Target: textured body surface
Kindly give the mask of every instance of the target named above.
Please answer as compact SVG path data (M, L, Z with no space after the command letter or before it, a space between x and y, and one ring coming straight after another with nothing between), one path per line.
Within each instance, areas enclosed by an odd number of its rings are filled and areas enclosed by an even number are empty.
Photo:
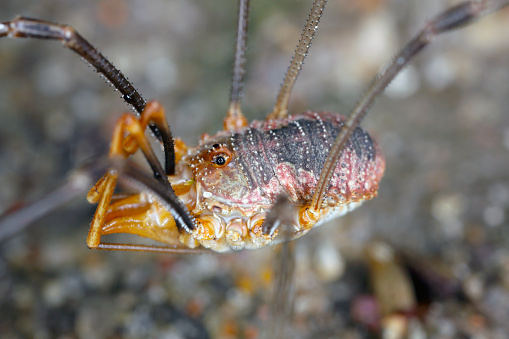
M260 227L278 197L285 194L295 206L293 221L286 227L294 227L287 239L297 238L307 233L315 224L342 215L375 196L385 168L385 163L379 147L362 128L357 128L337 165L323 205L318 220L307 225L299 217L300 209L309 206L319 177L333 141L343 126L345 118L338 114L326 112L307 112L284 119L252 122L249 126L236 132L220 132L216 135L202 140L196 148L188 150L177 166L177 173L173 181L193 179L192 189L180 198L186 201L193 215L199 220L200 226L192 237L205 247L221 252L233 249L256 248L272 243L272 238L260 233ZM192 239L184 237L183 243L193 247L197 245ZM188 173L190 167L193 174Z
M308 112L303 114L293 116L282 122L256 122L244 133L235 135L234 142L251 186L259 188L262 193L274 198L282 189L273 189L275 185L282 187L284 192L295 202L302 204L309 204L318 179L332 144L343 125L344 117L338 114ZM333 180L327 194L329 204L347 203L359 200L366 200L375 195L380 180L384 171L384 161L379 148L362 128L358 128L355 132L336 167Z
M309 204L318 179L333 141L343 125L344 117L338 114L309 112L296 115L282 121L254 122L246 129L232 134L222 133L206 141L205 145L198 147L196 153L191 152L189 156L191 162L199 162L203 157L202 153L207 153L215 144L224 145L233 152L232 168L242 177L229 177L224 169L212 175L212 169L200 166L195 172L196 180L202 184L205 190L222 199L230 201L234 204L272 203L279 194L287 194L292 201L300 205ZM384 171L385 165L380 149L363 128L357 128L337 166L327 196L327 205L345 204L369 199L375 195ZM184 156L183 163L187 162L188 158Z

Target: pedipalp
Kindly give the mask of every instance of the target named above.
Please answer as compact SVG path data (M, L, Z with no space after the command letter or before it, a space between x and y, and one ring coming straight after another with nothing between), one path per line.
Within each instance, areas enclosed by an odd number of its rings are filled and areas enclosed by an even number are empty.
M196 228L196 223L184 205L176 195L144 132L148 124L152 123L156 126L167 126L164 111L161 105L156 102L148 102L139 119L135 117L130 113L126 113L120 117L116 124L110 148L109 158L113 160L127 158L140 148L151 168L157 181L155 183L152 178L148 179L139 170L122 168L121 172L138 184L151 191L168 203L168 210L171 211L179 231L190 233ZM105 174L90 191L87 198L90 203L99 203L90 228L87 239L87 245L91 248L98 248L101 242L102 231L105 224L105 218L108 212L116 184L119 177L119 165L109 170ZM134 225L127 225L123 228L119 228L117 232L132 232L131 229L137 229ZM159 239L159 234L155 233L153 238Z

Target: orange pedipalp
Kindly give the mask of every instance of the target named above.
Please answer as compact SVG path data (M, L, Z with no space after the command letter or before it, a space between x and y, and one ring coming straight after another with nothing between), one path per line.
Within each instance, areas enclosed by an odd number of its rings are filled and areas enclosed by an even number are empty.
M175 221L169 212L164 209L159 203L149 201L149 199L144 193L129 196L117 201L109 206L108 210L104 218L104 222L102 226L101 233L103 235L118 233L125 233L153 239L166 244L179 244L179 233Z
M138 122L141 131L145 131L148 125L152 123L156 125L160 130L167 129L168 124L166 120L165 113L164 109L161 104L156 101L149 101L146 105L142 115L139 117ZM139 138L135 138L135 135L130 134L125 137L123 141L123 146L124 150L130 154L133 154L137 149L139 145Z
M103 227L103 235L118 233L126 233L148 238L167 244L180 244L179 239L179 233L174 220L170 215L164 222L164 228L160 225L156 225L153 223L147 223L147 214L143 213L142 214L125 216L116 218L107 223Z
M104 221L105 224L112 220L123 216L140 214L146 212L150 208L150 204L146 200L141 198L143 197L139 194L129 196L110 204L106 215Z
M146 201L141 194L129 196L110 205L118 177L116 170L109 170L94 186L89 192L88 199L91 203L99 202L87 239L87 245L91 248L98 248L103 234L118 233L126 233L135 234L168 243L174 243L178 238L178 234L173 217L159 206L160 213L156 212L158 217L165 213L169 216L157 220L164 220L163 225L151 221L152 214L148 214L150 209L156 207L156 204ZM110 149L109 157L113 159L118 157L125 158L132 154L141 148L151 165L157 165L155 169L159 173L164 173L144 133L148 123L154 123L161 128L167 126L162 106L156 102L148 102L139 119L130 113L126 113L120 117L115 126ZM190 191L184 186L178 191ZM186 145L181 142L182 149Z

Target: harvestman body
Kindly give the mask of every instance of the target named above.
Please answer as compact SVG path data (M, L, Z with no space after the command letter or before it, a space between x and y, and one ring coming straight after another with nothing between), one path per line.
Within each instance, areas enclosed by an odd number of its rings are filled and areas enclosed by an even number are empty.
M240 110L243 82L249 1L240 0L236 51L229 110L224 122L224 130L209 138L202 139L197 147L191 148L172 136L162 106L156 102L146 102L128 80L101 54L71 27L27 18L18 18L10 22L0 23L0 37L49 39L58 40L85 59L121 92L125 101L133 106L140 116L125 113L116 124L112 140L107 171L89 192L88 201L99 204L87 238L88 247L115 250L137 250L167 252L202 252L204 248L219 252L257 248L280 241L298 238L325 221L343 214L375 196L384 170L384 161L378 146L359 125L374 101L408 62L437 35L470 23L481 16L507 5L509 1L466 1L444 12L427 23L374 81L348 118L325 112L308 112L296 115L288 115L287 107L291 91L315 33L326 2L316 0L273 110L264 121L248 123ZM113 233L129 233L151 238L170 246L164 247L101 243L101 236ZM165 169L158 161L145 135L147 126L161 142L165 153ZM153 171L153 175L148 175L126 160L140 147ZM140 192L122 199L115 199L113 193L118 180Z

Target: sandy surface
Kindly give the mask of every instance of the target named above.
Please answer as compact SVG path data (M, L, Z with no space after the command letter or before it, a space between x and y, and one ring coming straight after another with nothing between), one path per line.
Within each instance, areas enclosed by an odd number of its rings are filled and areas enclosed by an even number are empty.
M505 338L509 314L509 38L509 11L483 19L472 27L441 37L414 62L404 78L377 102L364 124L383 146L388 167L377 198L344 218L325 225L296 243L294 314L290 321L294 338L360 338L379 333L368 330L369 306L373 304L373 286L385 278L397 285L402 279L390 269L370 280L364 252L367 244L378 238L391 244L404 263L427 287L418 287L419 316L411 321L411 333L447 338L468 337ZM81 196L0 246L0 331L5 338L248 338L259 337L270 316L273 269L276 253L273 248L227 255L180 256L90 251L84 243L94 208ZM10 20L18 14L71 24L125 73L146 98L163 102L174 133L193 145L202 133L214 134L220 128L228 99L236 7L233 1L138 0L71 1L41 0L0 2L0 21ZM129 107L92 70L58 43L1 39L0 48L0 209L43 195L60 184L83 160L106 154L114 120ZM325 110L347 113L378 69L421 27L425 20L443 9L443 1L365 1L331 1L292 97L290 111ZM244 110L249 119L262 119L271 108L310 5L307 1L253 1ZM363 317L351 310L365 310Z

